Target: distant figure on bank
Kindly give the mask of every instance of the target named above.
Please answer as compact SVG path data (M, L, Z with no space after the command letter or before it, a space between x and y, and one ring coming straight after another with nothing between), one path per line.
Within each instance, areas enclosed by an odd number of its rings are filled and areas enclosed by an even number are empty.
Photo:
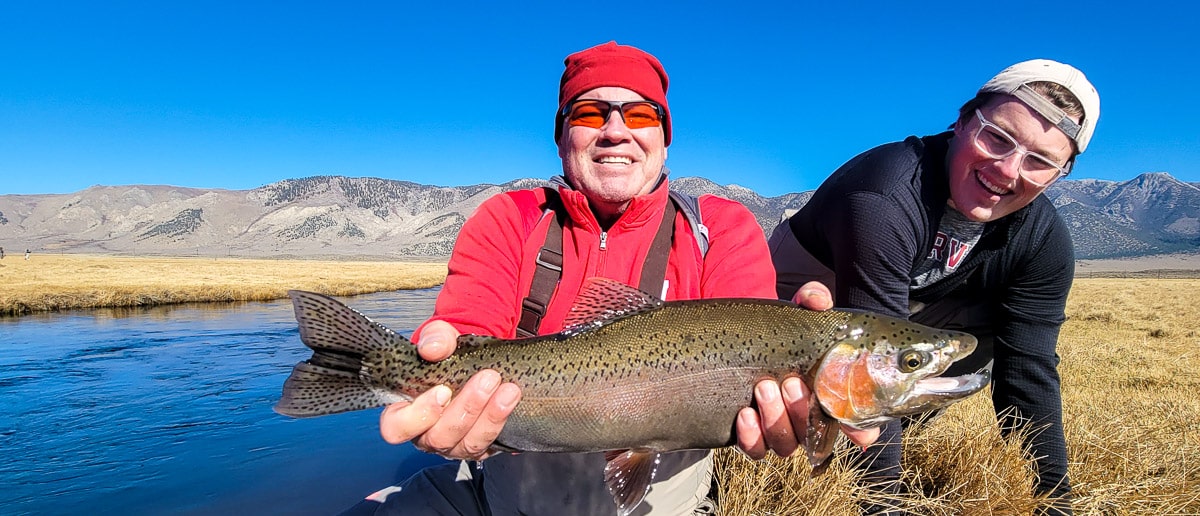
M28 248L25 252L25 260L29 260L30 255L31 253L29 249Z
M0 247L0 259L3 259L4 257L4 251L3 247Z

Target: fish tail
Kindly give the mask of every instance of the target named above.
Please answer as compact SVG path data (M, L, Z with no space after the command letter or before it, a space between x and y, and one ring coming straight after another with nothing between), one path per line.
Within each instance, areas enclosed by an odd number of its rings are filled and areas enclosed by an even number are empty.
M414 347L409 340L347 306L327 296L315 293L293 290L288 293L292 300L302 342L314 351L307 361L297 364L284 384L281 398L274 407L275 412L292 417L310 417L377 407L398 401L412 400L407 396L371 384L370 372L363 364L364 356L382 349L400 360L419 360Z

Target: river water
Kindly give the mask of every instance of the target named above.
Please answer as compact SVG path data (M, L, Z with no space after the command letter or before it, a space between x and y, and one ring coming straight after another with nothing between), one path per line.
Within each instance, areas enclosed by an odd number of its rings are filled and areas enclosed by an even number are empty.
M290 302L219 304L70 312L0 319L0 514L333 514L352 505L370 492L403 479L417 468L441 460L415 451L410 445L390 446L378 436L378 409L296 421L274 413L272 408L293 365L310 354L300 341ZM341 300L406 336L431 313L437 289L371 294Z

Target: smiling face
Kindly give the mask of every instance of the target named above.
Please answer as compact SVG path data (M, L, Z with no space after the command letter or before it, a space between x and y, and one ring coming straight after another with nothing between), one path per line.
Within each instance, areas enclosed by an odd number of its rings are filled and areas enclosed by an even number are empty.
M587 197L600 223L608 226L624 212L632 198L649 193L657 183L667 155L663 128L659 126L636 129L627 128L618 110L613 110L602 127L571 126L565 121L562 136L558 144L564 173L568 181ZM617 87L600 87L582 93L576 99L592 99L612 101L628 101L645 100L642 96L628 89Z
M981 123L977 117L960 117L954 128L954 136L950 143L947 160L950 184L950 205L969 219L980 222L992 221L1013 213L1032 202L1049 185L1040 187L1023 179L1019 172L1022 153L1015 153L1001 159L992 158L976 147L973 138ZM983 117L1009 134L1022 146L1061 165L1065 165L1073 155L1074 149L1070 140L1064 133L1016 98L1008 95L998 95L978 109Z

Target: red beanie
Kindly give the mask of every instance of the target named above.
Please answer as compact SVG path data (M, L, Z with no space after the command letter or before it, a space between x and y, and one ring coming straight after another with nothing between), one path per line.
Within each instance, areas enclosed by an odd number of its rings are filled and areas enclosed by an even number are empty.
M671 143L670 115L666 97L668 78L662 64L653 56L635 47L617 44L614 40L570 55L564 61L566 66L560 81L559 105L555 121L555 142L559 141L563 127L562 109L584 92L599 87L622 87L633 91L645 98L661 105L666 115L663 123L665 146Z

